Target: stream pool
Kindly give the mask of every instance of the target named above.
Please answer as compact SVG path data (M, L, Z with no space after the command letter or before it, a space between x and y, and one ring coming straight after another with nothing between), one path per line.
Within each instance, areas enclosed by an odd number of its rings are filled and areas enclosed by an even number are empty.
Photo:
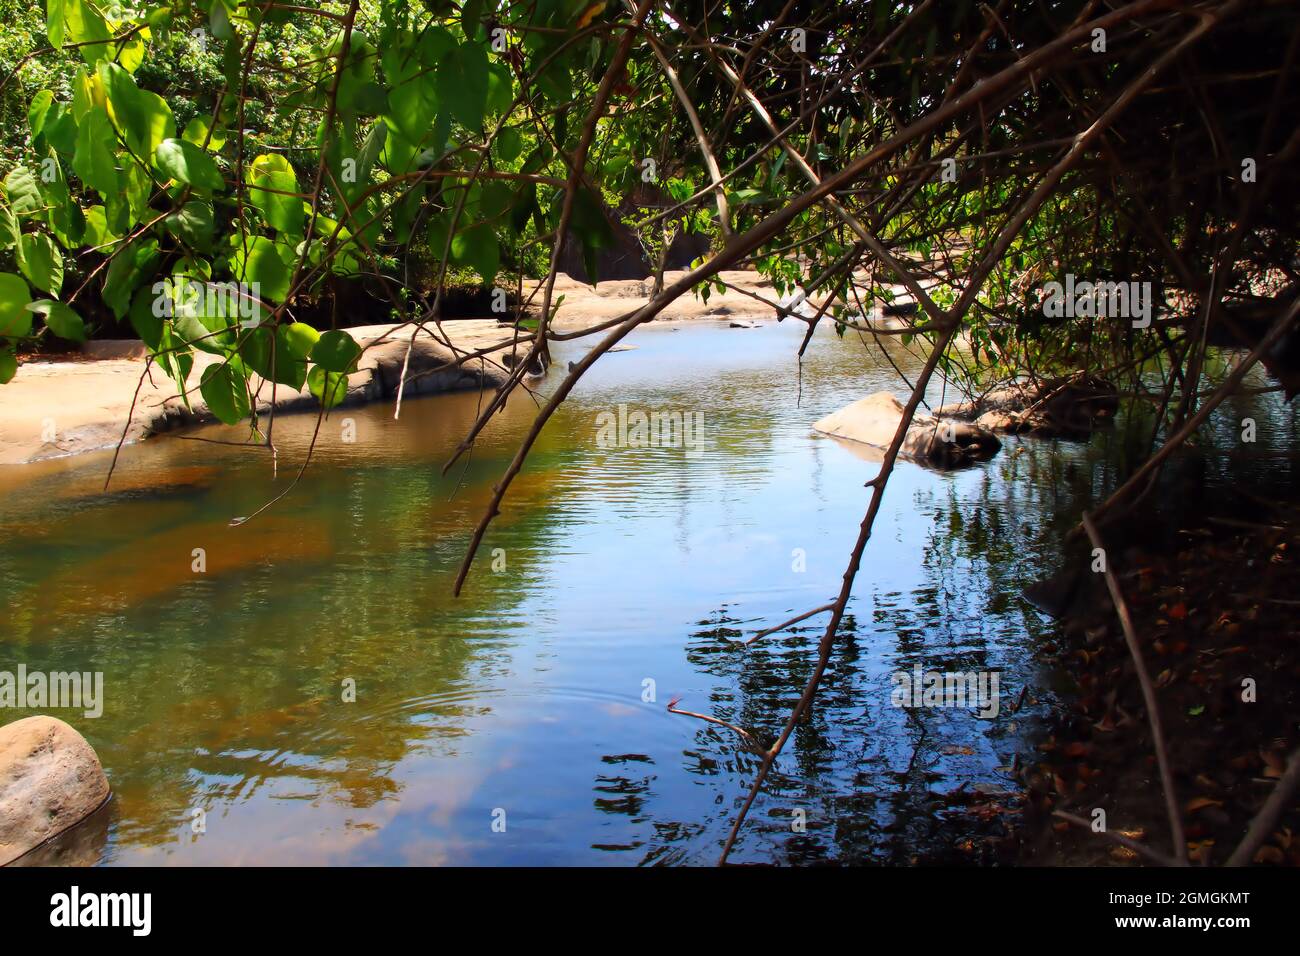
M644 328L596 365L551 422L485 539L462 598L449 593L473 525L535 411L532 398L517 394L465 461L440 474L481 399L472 392L406 400L399 422L388 405L337 410L322 425L314 459L298 487L263 515L231 528L289 485L311 441L315 415L277 420L278 478L265 451L163 436L125 449L106 494L107 452L0 470L0 669L102 672L103 716L56 710L97 748L115 794L107 808L56 846L60 860L112 864L712 864L759 762L728 729L665 710L670 699L769 737L778 731L811 665L825 616L743 648L731 642L833 598L867 503L875 464L809 428L816 419L876 389L905 390L878 345L819 333L801 369L794 360L803 326L730 329L724 321ZM944 795L959 787L1015 791L1009 767L1052 691L1035 651L1052 626L1020 596L1023 585L1056 567L1060 531L1112 481L1123 434L1112 430L1084 443L1009 438L993 461L950 474L899 464L858 576L841 642L813 711L780 758L731 858L736 862L908 862L953 849ZM999 672L1001 713L982 720L969 708L906 710L891 705L891 674L914 669ZM598 438L598 419L619 409L693 413L702 439L694 449L614 447ZM544 395L586 343L561 344ZM909 376L920 363L894 342L889 355ZM239 442L241 430L212 426L192 435ZM1026 684L1036 705L1013 712ZM934 383L932 404L958 397ZM6 710L0 723L39 711Z

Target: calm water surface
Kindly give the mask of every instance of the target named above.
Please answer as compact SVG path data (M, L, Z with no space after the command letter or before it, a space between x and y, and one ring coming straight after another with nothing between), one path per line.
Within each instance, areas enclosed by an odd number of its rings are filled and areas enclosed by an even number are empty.
M877 467L839 443L812 435L813 420L876 389L904 390L877 346L818 335L801 371L793 360L802 330L786 324L741 331L714 323L640 330L631 350L602 358L554 418L488 534L462 598L449 592L473 525L536 407L522 394L495 420L467 463L439 472L480 402L475 393L407 400L396 423L388 406L336 411L323 426L314 461L300 485L270 511L241 527L228 526L286 488L308 448L315 416L277 420L279 478L263 452L163 437L125 449L108 494L101 491L109 456L99 453L0 472L0 669L103 671L103 717L61 712L98 750L114 791L113 803L64 850L65 858L116 864L711 864L759 762L726 729L665 712L668 700L774 736L807 677L823 617L743 649L729 642L828 601L837 591ZM1025 742L1029 712L1011 713L1023 686L1051 701L1035 652L1050 625L1019 595L1023 584L1055 566L1060 519L1109 483L1123 434L1111 431L1086 444L1011 440L991 463L945 475L903 463L893 477L855 589L844 635L811 719L794 736L732 855L737 862L905 861L951 845L942 795L960 786L1015 789L1008 765ZM1002 715L978 721L969 710L906 711L890 706L890 673L918 664L941 671L995 669L1001 673ZM703 414L705 449L600 449L595 418L619 405ZM556 352L559 369L588 346L572 342ZM894 345L893 360L910 373L919 363ZM197 434L239 440L240 430L216 427ZM193 549L205 549L206 574L192 571ZM791 832L793 810L805 811L807 832ZM205 811L206 832L192 832L194 809ZM356 702L343 701L344 681L355 681ZM357 440L341 440L349 418Z

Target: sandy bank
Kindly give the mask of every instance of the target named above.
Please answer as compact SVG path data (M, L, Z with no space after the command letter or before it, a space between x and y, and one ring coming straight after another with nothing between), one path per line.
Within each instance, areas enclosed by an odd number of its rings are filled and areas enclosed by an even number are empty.
M129 443L155 433L216 420L197 391L203 370L218 358L196 351L190 378L190 408L186 408L171 380L157 368L146 369L144 345L130 341L88 343L84 354L73 358L24 362L12 382L0 387L0 465L17 464L112 447L124 436ZM452 347L423 334L416 337L407 369L405 396L500 385L511 362L511 328L488 318L447 321L442 327ZM688 292L667 306L655 320L660 323L705 320L729 322L745 328L778 320L775 302L809 316L815 314L821 300L792 301L793 295L779 296L769 281L754 271L731 270L717 276L729 286L721 293L714 288L707 300ZM653 287L653 280L609 281L592 287L560 273L555 282L555 302L563 295L553 326L557 331L571 332L595 326L646 305ZM349 384L348 405L395 398L412 327L366 326L348 329L366 351ZM256 382L260 413L270 411L273 396L276 413L314 411L320 406L305 388L299 391ZM461 367L448 367L454 355L496 348L485 360L476 357ZM541 292L532 297L529 312L535 317L541 308ZM869 319L886 327L900 320L874 315ZM666 272L665 285L671 285L686 272ZM525 298L540 285L535 279L524 283Z
M779 305L808 317L815 315L824 298L816 294L804 302L794 301L793 289L781 296L765 277L753 270L723 270L716 277L726 285L721 293L714 286L706 303L702 296L689 292L680 296L660 313L656 321L679 321L705 319L729 319L743 322L776 321L779 314L773 306ZM567 331L593 325L641 308L649 302L654 279L601 282L594 288L560 273L555 281L554 302L563 296L553 323L555 329ZM879 304L872 302L867 322L886 329L902 327L904 319L880 313ZM530 299L530 315L540 314L542 292L531 295L540 284L537 280L526 280L523 288L525 299ZM903 285L885 286L900 304L914 301ZM684 271L666 271L664 275L664 286L670 286L688 273ZM867 284L864 276L854 276L860 287Z
M187 410L173 381L155 367L147 370L142 343L96 344L89 359L66 361L34 361L23 364L12 381L0 388L0 464L17 464L115 446L126 430L127 442L183 426L216 421L197 389L204 368L219 361L216 356L196 351L190 378L190 406ZM404 396L499 385L506 378L500 357L507 347L453 366L453 346L459 356L508 343L512 332L491 320L466 320L443 323L451 347L422 333L415 338L407 368ZM365 350L356 372L350 375L346 405L394 399L414 327L366 326L348 330ZM254 379L261 413L270 411L273 394L276 412L317 411L319 404L306 388L299 390ZM114 358L94 359L95 354L112 354Z

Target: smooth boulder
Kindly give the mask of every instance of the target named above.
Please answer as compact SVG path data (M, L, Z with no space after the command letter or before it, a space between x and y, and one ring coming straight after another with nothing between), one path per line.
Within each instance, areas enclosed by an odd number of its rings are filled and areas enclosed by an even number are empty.
M67 723L49 716L34 716L0 727L0 866L9 864L43 843L79 823L104 804L109 795L110 788L96 753L84 738Z
M976 424L917 413L914 417L902 444L900 454L921 463L938 467L950 468L990 459L1002 446L993 433ZM905 411L904 405L891 393L879 392L857 401L819 420L813 427L817 432L881 449L887 448L892 442Z

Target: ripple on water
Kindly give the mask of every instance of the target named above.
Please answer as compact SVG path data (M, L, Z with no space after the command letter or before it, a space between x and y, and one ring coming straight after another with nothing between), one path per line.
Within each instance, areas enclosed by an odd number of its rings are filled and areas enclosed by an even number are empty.
M470 455L442 471L482 399L470 393L407 401L397 422L388 407L338 410L321 425L313 468L281 503L242 527L229 527L288 487L316 430L313 415L277 420L278 475L261 452L161 438L125 450L109 494L103 496L104 455L34 467L24 488L0 499L0 598L10 612L0 626L3 656L32 668L104 672L105 716L77 723L101 755L116 795L99 854L108 863L551 863L639 865L713 862L759 761L729 728L665 711L668 702L739 725L765 742L776 736L813 664L825 615L744 647L736 642L833 598L858 531L876 466L810 433L810 422L868 392L897 385L889 362L854 340L818 335L801 368L794 360L801 330L777 324L740 333L721 324L636 332L636 349L601 360L548 426L483 541L462 596L450 594L471 530L537 407L526 397L511 401ZM1005 454L969 471L944 476L902 463L891 481L817 704L775 769L733 857L743 862L896 861L953 846L946 795L960 787L1006 788L1029 714L981 720L966 708L910 710L891 706L892 674L913 669L999 671L1004 704L1039 679L1034 650L1049 626L1019 597L1022 584L1043 571L1061 524L1116 471L1120 432L1083 444L1011 441ZM693 455L680 448L599 448L596 416L622 405L702 414L706 443ZM910 374L916 362L892 342L891 357ZM207 811L207 834L192 833L192 809ZM1275 433L1295 437L1294 417L1283 411ZM805 811L807 832L791 831L793 811ZM342 419L352 419L356 442L343 441ZM498 810L509 820L505 833L491 829ZM240 438L238 430L214 428L209 437Z

